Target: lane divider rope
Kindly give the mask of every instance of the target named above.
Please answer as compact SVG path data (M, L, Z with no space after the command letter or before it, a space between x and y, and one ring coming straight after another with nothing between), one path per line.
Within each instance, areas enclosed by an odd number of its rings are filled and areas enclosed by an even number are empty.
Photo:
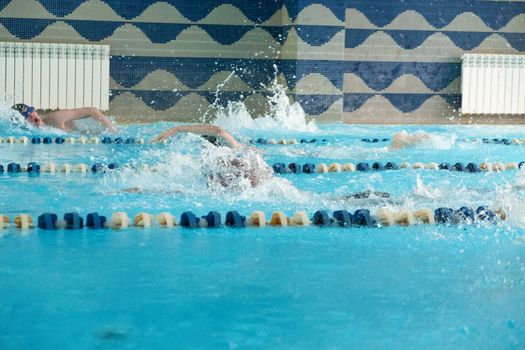
M295 174L303 173L310 174L315 173L338 172L373 171L392 170L415 169L440 170L444 170L473 173L492 171L498 172L506 170L512 170L524 168L525 161L521 162L493 162L483 162L478 164L471 162L466 165L460 161L454 164L446 162L439 163L433 162L426 163L420 162L415 162L411 164L407 162L403 162L399 164L395 162L388 162L384 164L380 162L375 162L371 164L365 162L361 162L356 164L352 163L339 163L335 162L328 165L324 163L315 164L311 163L302 164L293 162L286 165L283 163L274 163L272 167L275 173L280 174L290 173Z
M134 138L130 137L126 138L118 137L114 138L108 137L91 137L89 138L84 136L76 137L44 137L30 137L24 136L17 138L13 136L4 137L0 137L0 143L15 144L15 143L24 144L144 144L145 142L143 138Z
M479 164L475 163L469 163L466 165L461 162L455 163L454 165L444 162L439 164L434 162L427 163L417 162L412 163L404 162L398 164L394 162L389 162L385 164L378 162L370 164L365 162L357 163L332 163L328 165L324 163L315 164L311 163L301 164L293 162L286 165L283 163L275 163L272 167L275 173L280 174L285 174L289 173L296 174L304 173L306 174L336 172L358 172L411 169L444 170L472 173L476 173L492 171L497 172L508 170L522 169L525 165L525 161L519 162L507 162L509 163L497 162L493 163L485 162ZM35 162L29 162L26 167L16 162L12 162L5 165L0 164L0 174L5 173L11 174L24 173L33 174L48 173L52 174L61 173L104 173L111 170L117 170L121 168L119 164L114 162L110 163L95 163L91 165L87 165L82 163L76 164L65 163L61 164L57 164L53 162L48 162L41 165ZM139 168L143 170L157 171L157 167L144 164Z
M5 166L0 163L0 174L5 173L12 174L25 173L35 175L42 173L48 173L52 174L63 173L67 174L72 173L104 173L108 171L113 171L119 169L120 167L118 163L95 163L89 166L83 163L73 164L66 163L58 164L51 162L45 163L41 165L35 162L31 162L26 165L28 166L23 166L18 163L10 163ZM143 165L142 169L146 169L148 165Z
M106 136L102 137L87 137L83 136L77 137L55 137L23 136L19 137L11 136L0 137L0 143L13 144L19 143L20 144L145 144L144 138L122 137L116 137L114 138ZM277 139L271 138L269 139L259 138L255 140L248 140L249 143L263 145L290 145L314 143L317 144L325 144L331 142L327 139L290 139ZM525 138L514 138L510 139L506 138L483 138L481 139L461 139L460 141L465 142L491 144L516 145L525 144ZM366 143L372 143L389 142L390 138L364 138L359 141ZM170 143L167 139L164 144Z
M155 215L143 212L137 214L132 221L126 212L114 212L109 219L95 212L87 214L85 219L76 212L65 213L61 221L55 213L44 213L39 215L35 223L29 214L20 214L14 217L12 225L8 216L0 214L0 231L11 227L19 229L29 229L37 227L46 230L66 229L70 230L87 228L96 229L110 228L115 229L124 229L131 226L146 228L154 226L169 228L177 226L188 228L219 228L224 226L231 227L256 227L273 226L278 227L297 226L342 227L372 227L425 225L444 224L449 225L482 223L480 222L496 223L507 219L507 215L503 209L490 209L486 206L480 206L476 209L464 206L456 210L446 207L437 208L433 211L427 207L416 211L403 208L396 211L386 207L379 209L373 214L367 209L357 209L352 213L345 210L337 210L331 214L326 210L318 210L310 218L305 211L297 211L292 217L288 217L282 210L273 212L268 221L264 212L259 210L254 212L248 217L242 216L236 211L227 211L224 222L219 212L211 211L206 215L199 217L189 210L182 213L178 222L171 213L165 212Z
M300 139L299 141L296 139L277 139L271 138L269 139L259 138L255 140L249 140L250 143L264 145L268 144L273 145L289 145L303 143L326 143L331 142L327 139ZM511 138L513 139L505 138L474 138L472 139L468 138L464 138L459 140L461 142L480 143L489 144L518 145L525 144L525 138ZM363 138L359 141L366 143L380 143L389 142L392 140L389 138Z
M292 145L296 144L315 143L326 143L329 141L326 139L299 139L301 140L293 139L281 139L277 140L272 138L269 139L259 138L255 140L248 140L249 143L254 144L267 145L265 144L275 145L279 144L280 145Z

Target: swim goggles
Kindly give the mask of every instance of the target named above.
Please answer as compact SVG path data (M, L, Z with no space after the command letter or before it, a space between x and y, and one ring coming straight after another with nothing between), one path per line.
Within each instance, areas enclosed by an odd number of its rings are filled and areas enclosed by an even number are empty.
M25 109L25 110L21 112L22 116L27 119L29 115L30 114L34 112L35 110L36 109L32 106L30 106Z

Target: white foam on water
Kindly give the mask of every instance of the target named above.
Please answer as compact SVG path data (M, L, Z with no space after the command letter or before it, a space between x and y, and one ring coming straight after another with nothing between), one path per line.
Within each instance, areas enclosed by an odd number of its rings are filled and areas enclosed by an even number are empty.
M136 159L147 160L151 164L144 168L137 168L136 164L131 164L120 171L104 178L106 188L101 192L110 193L116 193L129 190L145 193L156 193L170 195L187 195L197 197L207 197L210 201L219 200L223 202L232 203L247 201L252 202L256 199L260 203L270 203L277 204L282 202L299 204L311 202L314 197L303 191L298 190L289 180L273 176L273 171L257 153L249 149L240 151L225 147L217 147L210 144L198 136L191 134L178 134L175 142L161 149L152 149L144 150Z
M442 192L438 189L434 188L430 185L425 185L423 181L420 177L418 173L416 176L416 184L414 188L412 189L412 193L417 196L432 199L438 198L442 196Z
M19 112L12 109L8 106L2 105L0 107L0 127L4 133L15 133L19 132L23 130L27 132L29 130L34 130L35 128L27 123L26 122Z
M523 199L525 196L525 171L522 170L517 172L513 182L496 185L495 191L492 194L487 192L486 197L493 197L495 201L508 215L508 224L512 226L512 227L525 228L525 202Z
M255 118L250 114L245 104L241 102L237 102L229 101L226 107L217 107L217 115L213 123L231 131L238 131L243 130L247 131L268 132L278 132L282 133L291 132L316 132L318 129L314 121L307 121L306 116L304 111L298 102L291 103L285 88L274 80L269 90L270 94L267 101L268 105L268 112L263 116Z

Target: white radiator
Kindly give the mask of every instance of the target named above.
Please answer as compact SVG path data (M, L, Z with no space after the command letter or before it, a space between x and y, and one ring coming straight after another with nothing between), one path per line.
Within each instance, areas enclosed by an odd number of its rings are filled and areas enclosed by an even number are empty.
M109 46L101 45L63 44L0 42L0 99L5 99L7 104L23 103L34 106L38 109L64 109L86 107L95 107L106 111L109 107Z
M525 55L467 54L462 56L462 114L525 114Z

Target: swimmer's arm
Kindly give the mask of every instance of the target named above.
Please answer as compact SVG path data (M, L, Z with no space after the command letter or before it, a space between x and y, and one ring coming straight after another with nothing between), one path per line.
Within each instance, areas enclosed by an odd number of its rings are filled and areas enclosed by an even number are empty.
M209 124L195 124L193 125L188 125L176 126L169 129L152 140L151 142L154 143L160 142L180 132L186 132L198 134L208 134L218 136L223 138L230 144L232 148L236 149L244 146L236 140L233 136L226 131L220 127L215 125Z
M116 131L114 124L103 114L97 109L92 107L88 107L86 108L82 108L63 110L56 111L48 116L62 123L69 123L73 121L90 117L98 122L106 128L111 131Z

